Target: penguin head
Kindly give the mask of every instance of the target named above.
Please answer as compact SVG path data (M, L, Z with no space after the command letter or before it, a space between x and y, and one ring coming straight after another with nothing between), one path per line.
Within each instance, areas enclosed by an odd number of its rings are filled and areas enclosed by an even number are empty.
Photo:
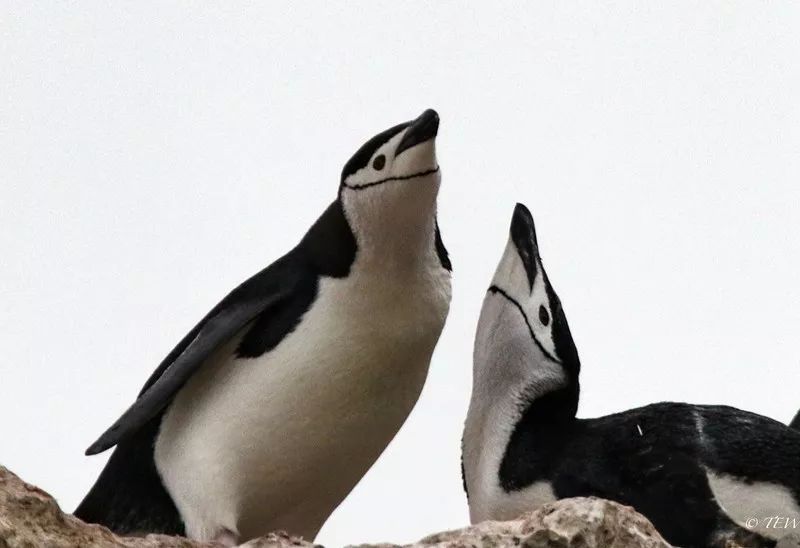
M435 219L436 199L440 183L440 175L435 150L435 139L438 133L439 117L434 110L428 109L414 120L390 128L373 137L361 146L345 165L342 171L339 198L360 246L394 233L399 238L408 238L410 232L430 229Z
M514 373L528 377L531 368L538 370L538 381L547 384L562 384L565 379L577 381L580 365L578 356L561 303L549 280L542 263L533 218L529 210L523 204L516 204L512 218L508 242L484 301L475 342L475 361L476 369L482 366L493 369L507 366L518 369Z

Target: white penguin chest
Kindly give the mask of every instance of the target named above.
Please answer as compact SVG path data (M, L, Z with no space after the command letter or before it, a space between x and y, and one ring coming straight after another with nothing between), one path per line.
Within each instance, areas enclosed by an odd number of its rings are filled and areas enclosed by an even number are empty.
M339 504L392 439L414 405L424 384L430 359L449 307L449 277L428 278L422 286L351 276L343 279L321 278L316 299L297 326L273 350L255 359L232 359L235 342L219 351L183 388L164 417L155 452L157 466L193 537L212 537L221 526L249 538L279 527L312 538L334 507Z

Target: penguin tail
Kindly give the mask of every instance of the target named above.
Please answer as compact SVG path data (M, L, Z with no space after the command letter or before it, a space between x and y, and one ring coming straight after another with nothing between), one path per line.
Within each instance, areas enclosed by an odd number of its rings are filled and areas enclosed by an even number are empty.
M156 468L153 453L155 439L161 419L160 415L142 428L138 433L116 447L96 482L73 514L85 522L103 525L120 535L155 533L185 536L185 527L176 506L163 484Z

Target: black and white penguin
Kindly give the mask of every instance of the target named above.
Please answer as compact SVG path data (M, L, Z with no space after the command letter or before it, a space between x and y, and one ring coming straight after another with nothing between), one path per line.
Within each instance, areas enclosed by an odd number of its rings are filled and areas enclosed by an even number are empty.
M368 470L399 429L417 401L449 309L451 265L437 226L436 208L440 177L434 146L440 118L429 109L413 121L395 126L368 140L344 166L337 197L293 250L233 290L194 327L156 369L130 408L86 451L90 456L117 445L99 479L74 514L83 520L106 525L118 533L161 532L234 544L279 528L312 540L328 517Z
M738 539L743 547L773 546L778 537L797 531L774 527L773 515L794 520L800 528L800 433L776 421L731 407L674 403L659 403L595 419L577 419L580 362L562 306L542 266L532 215L519 203L513 214L509 240L483 304L474 345L473 390L463 438L463 471L472 522L511 518L553 500L576 496L598 496L630 505L649 518L670 544L687 548L721 545L724 538Z

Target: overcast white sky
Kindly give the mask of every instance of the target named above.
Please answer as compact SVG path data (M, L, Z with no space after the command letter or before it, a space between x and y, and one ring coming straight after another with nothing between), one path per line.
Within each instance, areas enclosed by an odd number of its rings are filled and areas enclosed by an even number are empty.
M195 322L232 287L288 250L336 194L340 167L367 137L433 106L442 118L438 148L443 174L439 222L454 265L452 308L422 399L386 453L324 527L317 540L331 546L360 541L411 541L429 532L464 525L469 521L459 473L460 437L470 391L472 339L483 295L502 251L513 204L522 200L533 211L546 266L565 308L583 363L580 416L595 416L661 400L730 404L785 421L800 407L800 233L800 5L794 2L502 3L494 10L447 2L314 3L303 8L278 2L199 7L197 3L4 2L0 12L0 299L2 464L51 492L71 511L97 476L106 456L85 458L82 451L128 405L154 367Z

